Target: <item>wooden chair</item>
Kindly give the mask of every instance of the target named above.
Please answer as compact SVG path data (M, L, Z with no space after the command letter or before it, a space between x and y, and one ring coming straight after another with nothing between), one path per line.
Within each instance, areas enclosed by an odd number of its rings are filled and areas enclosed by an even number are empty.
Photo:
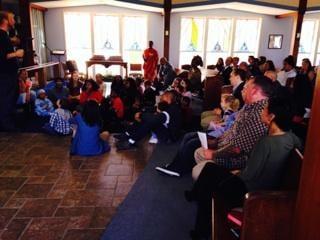
M281 185L279 191L266 191L250 192L246 195L243 208L239 208L229 211L224 204L222 200L217 197L214 197L213 202L213 209L212 213L213 225L213 233L212 235L214 240L231 240L235 239L246 240L288 240L292 239L290 235L294 210L295 206L297 189L298 189L300 177L300 173L303 157L297 149L294 149L289 156L285 169L285 173L281 181ZM240 235L239 237L235 236L238 234Z
M129 69L130 70L129 77L131 77L135 78L139 77L141 78L143 76L142 71L142 64L130 64Z
M221 90L222 94L232 94L233 92L233 86L231 85L223 85Z
M221 95L221 90L223 82L222 77L219 75L218 75L211 77L207 77L204 82L204 94L203 107L203 111L211 110L217 107L220 107Z

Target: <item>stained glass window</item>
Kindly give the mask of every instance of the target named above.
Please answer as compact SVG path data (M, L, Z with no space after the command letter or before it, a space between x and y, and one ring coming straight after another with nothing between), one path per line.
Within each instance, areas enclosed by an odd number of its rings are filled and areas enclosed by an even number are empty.
M260 21L257 19L237 19L236 21L235 28L236 26L235 35L233 53L233 55L239 57L241 62L242 61L247 61L249 55L256 55L256 54L258 47L258 42L260 26Z
M299 48L299 52L297 60L297 65L301 66L302 60L304 58L309 58L313 63L314 57L315 48L316 40L316 20L304 20L302 26Z
M194 55L199 55L203 58L204 42L205 18L182 18L181 21L180 47L180 66L184 64L190 64L192 59Z
M208 34L206 59L207 65L217 64L216 63L219 57L221 57L224 59L230 55L231 35L232 19L209 19L208 22Z
M143 63L142 55L144 50L147 46L147 17L139 16L128 16L123 19L124 26L123 24L123 56L124 60L130 63Z
M120 50L120 44L119 21L119 17L117 16L99 15L95 15L93 19L94 31L94 55L104 55L106 59L111 56L117 56L121 55ZM103 66L99 65L95 65L95 73L109 74L114 75L120 74L120 66L110 66L108 69Z
M92 57L91 33L90 22L90 13L65 13L64 16L65 31L66 47L67 60L76 60L78 68L81 73L86 71L85 61Z

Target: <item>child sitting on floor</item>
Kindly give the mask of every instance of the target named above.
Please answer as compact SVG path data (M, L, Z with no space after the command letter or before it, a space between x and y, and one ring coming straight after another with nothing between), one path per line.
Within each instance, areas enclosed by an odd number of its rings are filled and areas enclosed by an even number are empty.
M35 101L35 112L39 117L48 118L51 116L54 111L54 108L52 102L47 98L46 93L44 89L40 89L37 93L37 98Z
M49 123L45 124L44 129L47 133L55 135L57 134L60 135L68 135L70 134L72 130L69 121L72 117L71 113L68 109L68 100L65 98L62 99L57 101L57 105L58 107L51 116L50 119Z
M32 89L31 91L32 85L32 81L28 79L28 72L25 70L21 70L19 73L18 77L19 83L19 98L18 96L17 104L20 105L30 103L34 103L34 102L36 98L36 94Z
M99 155L104 153L110 151L110 147L108 142L109 136L109 132L99 132L102 126L102 122L100 114L99 106L97 102L93 100L88 100L90 101L85 102L81 114L77 114L74 118L70 119L70 123L77 125L73 140L72 141L70 153L72 155L90 156Z
M158 103L157 108L157 112L154 114L162 114L164 115L166 120L165 121L163 124L165 130L169 129L168 128L168 125L170 121L170 117L167 111L166 110L168 109L169 105L167 102L162 101ZM156 135L153 131L150 139L149 142L149 143L153 144L157 144L158 143L158 139L157 134ZM166 135L165 131L163 131L162 134Z

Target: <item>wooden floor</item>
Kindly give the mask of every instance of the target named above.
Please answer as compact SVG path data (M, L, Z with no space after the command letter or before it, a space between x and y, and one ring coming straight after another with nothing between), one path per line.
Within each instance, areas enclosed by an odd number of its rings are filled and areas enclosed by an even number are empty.
M154 148L146 142L140 146L137 150L131 151L116 152L114 146L111 152L97 157L81 157L77 156L69 157L70 137L53 137L40 134L10 134L0 133L0 239L5 240L24 239L58 240L62 239L66 240L99 239L105 228L110 221L118 206L126 196L135 181L145 166ZM110 144L114 144L113 139Z

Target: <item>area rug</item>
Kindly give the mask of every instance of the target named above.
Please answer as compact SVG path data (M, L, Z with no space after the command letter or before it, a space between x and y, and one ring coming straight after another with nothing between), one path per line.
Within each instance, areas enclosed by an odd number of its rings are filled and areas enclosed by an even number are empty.
M196 205L187 202L184 198L184 190L190 189L192 185L191 174L180 178L176 178L162 175L155 170L156 166L162 165L173 159L177 149L178 144L170 145L158 145L154 151L146 167L137 180L127 197L119 207L117 212L106 229L101 239L106 240L181 240L190 239L189 232L192 228L195 220Z

